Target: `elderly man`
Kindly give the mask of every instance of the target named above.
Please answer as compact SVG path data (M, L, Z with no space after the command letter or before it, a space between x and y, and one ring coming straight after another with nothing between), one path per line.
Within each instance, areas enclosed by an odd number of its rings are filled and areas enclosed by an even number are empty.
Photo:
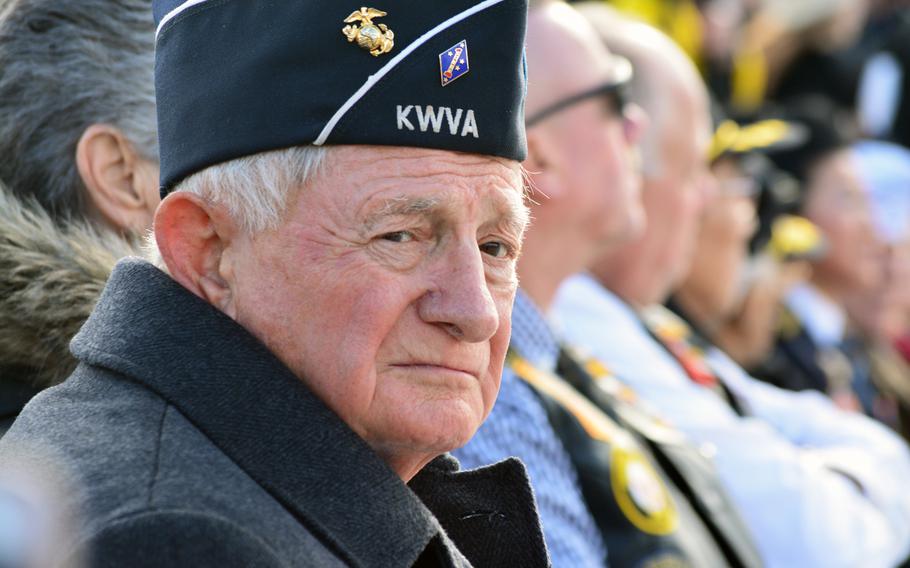
M607 376L595 378L559 339L545 317L561 281L643 228L635 146L643 126L640 108L625 104L617 91L630 77L629 63L607 52L583 18L563 2L544 2L530 12L528 50L530 73L539 78L531 83L527 109L529 155L525 165L531 174L533 227L528 233L518 268L521 284L514 311L511 344L500 398L492 415L469 444L455 453L465 466L484 465L514 454L526 462L540 507L544 532L556 566L640 565L689 565L694 566L757 565L749 537L710 471L697 454L675 432L644 414L626 391L616 392ZM660 441L649 440L644 431L655 435Z
M0 187L0 221L0 434L6 430L26 402L39 390L64 380L76 365L67 345L88 316L117 258L138 252L137 237L151 226L154 211L159 202L154 85L154 33L150 1L66 0L29 0L4 3L0 15Z
M717 470L754 534L764 560L770 566L894 566L906 556L910 542L910 503L904 485L910 470L910 455L901 441L879 425L859 415L842 413L821 395L787 393L754 380L710 344L691 340L685 324L662 311L661 325L646 326L639 311L663 301L686 272L697 231L701 201L716 207L729 197L688 183L691 174L705 175L706 157L698 152L684 153L679 149L702 148L710 133L706 94L693 67L669 40L640 24L617 21L593 5L585 9L610 48L630 58L653 85L652 97L642 101L655 118L648 144L655 150L660 168L646 173L643 191L649 226L644 236L594 263L591 274L571 278L559 291L555 308L568 336L584 346L692 439L711 448ZM680 117L692 117L693 125L680 124ZM744 248L743 240L733 241L732 246Z
M526 149L523 124L525 2L510 0L411 3L390 0L380 9L313 2L192 2L156 1L156 67L163 202L156 213L154 235L163 271L141 260L121 261L72 348L81 365L67 382L34 398L0 444L0 462L10 475L55 466L74 489L69 505L83 516L65 554L83 554L93 566L388 566L547 565L547 558L527 478L517 460L463 475L446 452L467 442L494 405L509 335L509 318L516 285L515 264L527 218L520 165Z

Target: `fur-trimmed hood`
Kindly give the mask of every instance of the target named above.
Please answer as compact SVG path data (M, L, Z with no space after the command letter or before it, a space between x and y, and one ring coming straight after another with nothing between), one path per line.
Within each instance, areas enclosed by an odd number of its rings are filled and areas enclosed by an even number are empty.
M75 366L75 360L69 352L69 342L90 314L117 260L122 257L137 254L137 247L108 231L102 231L80 222L61 227L37 204L21 201L0 185L0 381L14 380L27 381L40 388L57 384L66 378Z

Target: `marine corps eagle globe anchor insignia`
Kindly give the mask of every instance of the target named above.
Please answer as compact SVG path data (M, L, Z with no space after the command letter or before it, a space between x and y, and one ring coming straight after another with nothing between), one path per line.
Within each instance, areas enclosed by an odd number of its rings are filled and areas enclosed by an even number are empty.
M361 25L347 25L341 31L347 38L349 42L356 42L359 47L368 51L375 57L391 51L394 46L394 32L385 24L374 24L371 19L387 16L386 12L372 8L363 7L354 12L344 20L345 23L352 24L359 21Z

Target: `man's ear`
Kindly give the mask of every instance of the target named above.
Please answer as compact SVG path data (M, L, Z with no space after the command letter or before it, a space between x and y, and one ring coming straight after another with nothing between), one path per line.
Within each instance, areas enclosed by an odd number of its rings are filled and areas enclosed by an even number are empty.
M223 207L212 205L196 195L185 192L176 192L171 194L162 202L155 215L154 232L159 251L170 274L176 281L232 318L236 316L233 289L233 268L228 250L237 237L236 225Z
M94 210L107 224L121 232L141 233L151 226L155 209L160 201L158 189L158 169L157 165L141 157L119 129L106 124L94 124L85 130L76 147L76 165Z
M559 197L563 193L560 171L560 157L549 136L538 127L527 132L527 138L528 152L527 157L523 165L528 173L530 180L530 198L537 202Z

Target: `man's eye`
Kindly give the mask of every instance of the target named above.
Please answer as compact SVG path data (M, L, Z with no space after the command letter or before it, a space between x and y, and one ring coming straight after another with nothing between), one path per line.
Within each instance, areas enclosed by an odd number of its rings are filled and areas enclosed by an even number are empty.
M480 249L485 253L496 258L504 258L508 256L510 252L509 246L501 242L493 241L481 245Z
M381 235L381 239L397 243L405 243L414 240L414 234L408 231L396 231Z

